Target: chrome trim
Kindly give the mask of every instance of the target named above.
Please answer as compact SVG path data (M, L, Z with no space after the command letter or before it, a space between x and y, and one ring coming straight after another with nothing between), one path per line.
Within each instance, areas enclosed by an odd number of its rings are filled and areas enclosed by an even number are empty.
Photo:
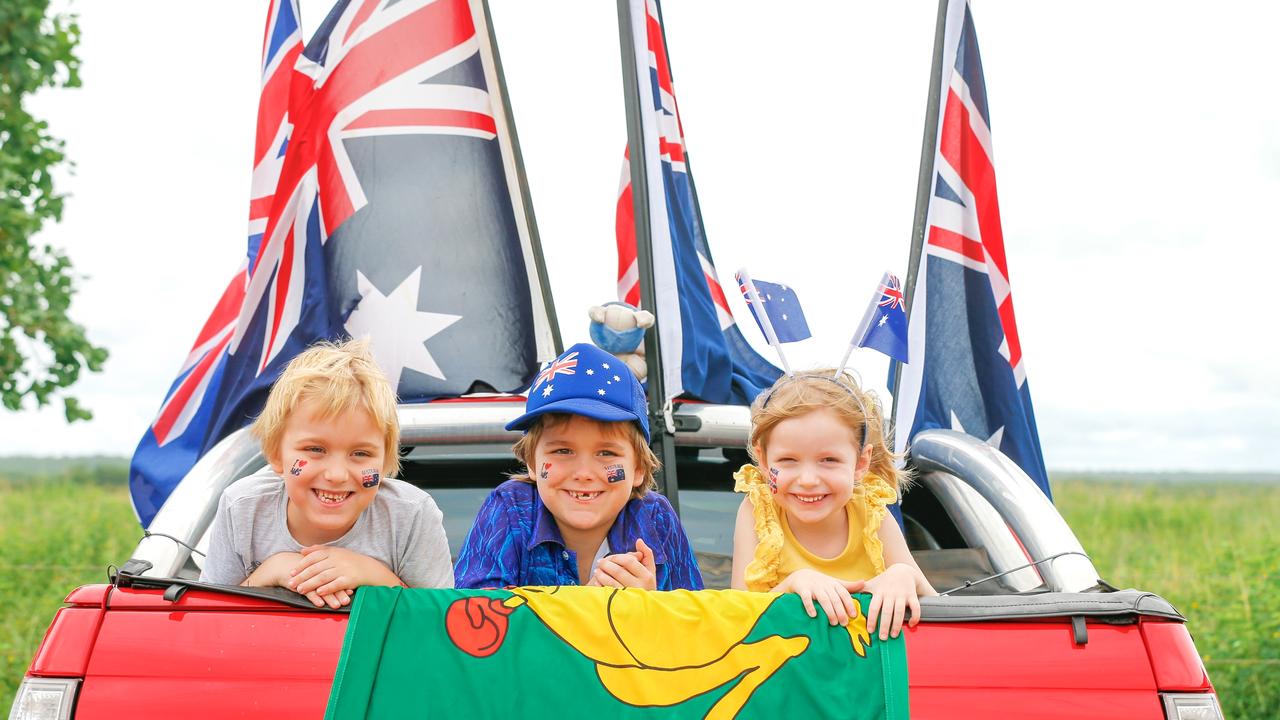
M522 435L516 431L505 431L504 426L524 412L524 399L469 402L444 402L400 406L401 442L405 446L512 444ZM750 429L750 415L747 407L688 403L675 408L675 417L692 418L699 427L696 431L678 431L675 436L677 445L688 447L745 447Z
M952 474L940 472L928 472L918 479L928 488L947 512L968 547L986 550L993 571L1000 572L1024 565L1029 562L1015 537L994 507L974 489ZM1002 583L1018 592L1025 592L1042 584L1041 577L1034 567L1012 572L1000 579ZM948 588L936 588L940 592Z
M1060 514L1045 495L1015 463L997 450L968 435L950 430L927 430L916 435L911 444L910 455L915 466L922 473L941 473L955 477L973 489L992 506L1001 519L1021 542L1027 553L1036 560L1065 552L1081 553L1061 557L1038 567L1050 590L1060 592L1082 592L1097 586L1099 575L1076 537ZM988 514L984 516L985 534L995 537L1002 531L1000 527L989 527L998 521ZM995 566L997 572L1024 563L1020 552L1018 562L1011 566ZM998 550L992 561L1009 562Z
M681 417L694 418L701 425L697 431L678 431L675 435L677 446L708 448L715 447L734 447L746 449L750 430L750 410L744 406L739 406L686 403L676 408L677 426Z

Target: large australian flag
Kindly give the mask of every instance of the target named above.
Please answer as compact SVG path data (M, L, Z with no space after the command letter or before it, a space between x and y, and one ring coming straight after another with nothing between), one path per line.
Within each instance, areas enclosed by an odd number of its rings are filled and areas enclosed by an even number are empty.
M750 347L733 316L713 262L686 153L658 0L630 0L634 47L627 50L635 54L642 120L643 148L629 148L623 168L616 213L619 300L639 306L640 290L630 158L632 152L644 152L656 308L666 400L685 395L713 403L750 404L763 388L770 386L782 373Z
M269 148L275 187L262 197L257 166L251 221L250 256L241 284L221 306L234 306L219 338L192 366L207 363L210 380L177 398L190 419L181 429L150 426L134 457L131 488L140 520L146 525L197 457L259 413L273 380L292 357L317 340L368 336L375 357L405 403L481 391L516 392L527 386L542 360L557 354L533 247L531 214L519 188L514 142L483 7L478 0L340 1L287 69L286 132L265 143L261 136L275 128L259 119L259 145ZM164 451L179 445L200 448L179 458ZM267 45L274 43L269 19Z
M1046 494L1050 494L1016 324L997 199L988 102L972 15L966 0L954 0L948 5L943 48L938 131L934 162L935 173L922 248L909 310L909 363L897 368L901 375L896 397L895 426L910 431L897 433L895 450L902 452L917 433L930 428L956 429L985 441L1014 460Z

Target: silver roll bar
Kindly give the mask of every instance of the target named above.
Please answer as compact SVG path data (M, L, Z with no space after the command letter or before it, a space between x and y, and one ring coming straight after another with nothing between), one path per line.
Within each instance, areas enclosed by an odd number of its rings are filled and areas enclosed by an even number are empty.
M968 435L956 431L936 429L921 432L913 439L910 451L912 462L944 506L961 502L971 506L958 513L951 507L947 508L963 534L985 535L989 538L1008 537L1010 531L1032 561L1070 552L1037 567L1049 590L1060 592L1082 592L1098 586L1099 575L1073 532L1046 496L1014 462L994 448ZM986 545L996 571L1000 572L1028 563L1023 554L1009 552L1007 540ZM972 489L995 510L995 514L972 511L972 500L965 500L965 490L939 492L939 487L948 484L947 477ZM1014 587L1025 584L1027 571L1018 571L1025 574Z

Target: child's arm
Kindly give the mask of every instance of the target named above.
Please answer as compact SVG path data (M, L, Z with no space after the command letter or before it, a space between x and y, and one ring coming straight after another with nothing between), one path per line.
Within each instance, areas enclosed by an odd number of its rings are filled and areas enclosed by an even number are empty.
M378 560L345 548L322 545L314 545L302 549L302 560L293 566L286 586L304 595L314 592L322 597L342 591L349 592L361 586L403 586L402 580L398 576Z
M816 617L815 599L822 608L831 624L847 625L850 616L856 613L850 593L863 590L863 583L843 581L809 569L804 569L794 572L769 590L782 593L790 592L798 594L809 616ZM754 525L754 508L749 497L745 497L740 505L735 523L733 560L731 574L731 588L746 591L745 570L754 558L758 542Z
M283 587L292 589L289 584L292 570L304 558L300 553L290 552L280 552L269 557L264 561L240 584L247 587ZM323 595L314 591L302 593L317 607L323 607L327 604L334 610L350 603L350 594L343 589L333 593Z
M899 635L907 610L911 610L910 628L918 624L920 612L919 597L937 594L912 557L898 523L892 517L885 517L878 534L884 547L885 571L866 583L866 590L873 594L868 609L868 631L873 632L879 625L881 641Z
M890 517L886 517L878 532L884 549L884 556L886 568L894 564L906 564L916 571L916 591L919 596L933 596L938 594L928 581L911 554L900 526Z
M747 566L753 559L758 542L754 528L753 507L749 497L744 497L739 507L735 521L731 573L731 588L737 590L746 590L745 571Z

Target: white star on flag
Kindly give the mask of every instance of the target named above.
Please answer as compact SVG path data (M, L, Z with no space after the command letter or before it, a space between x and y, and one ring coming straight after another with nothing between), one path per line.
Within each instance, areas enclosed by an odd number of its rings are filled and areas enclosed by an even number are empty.
M602 363L602 368L605 369L609 369L610 367L608 363L606 362L607 363Z
M597 393L602 396L606 395L606 391L603 389L599 389L598 391L597 389Z
M584 372L588 375L594 375L594 370L592 369L588 369Z
M548 397L552 393L553 389L553 385L549 384L543 389L542 395L544 397Z
M878 326L884 326L887 321L887 315L881 315L880 319L878 323Z
M1004 429L1004 426L1001 426L988 438L984 442L992 447L999 449ZM951 413L951 429L971 435L968 431L964 429L953 410Z
M425 312L418 310L418 301L422 266L418 266L390 295L385 295L358 270L357 287L362 299L345 322L345 329L353 338L372 337L371 350L378 364L394 385L398 385L403 371L407 368L444 380L445 376L426 347L427 340L461 319L459 315Z

